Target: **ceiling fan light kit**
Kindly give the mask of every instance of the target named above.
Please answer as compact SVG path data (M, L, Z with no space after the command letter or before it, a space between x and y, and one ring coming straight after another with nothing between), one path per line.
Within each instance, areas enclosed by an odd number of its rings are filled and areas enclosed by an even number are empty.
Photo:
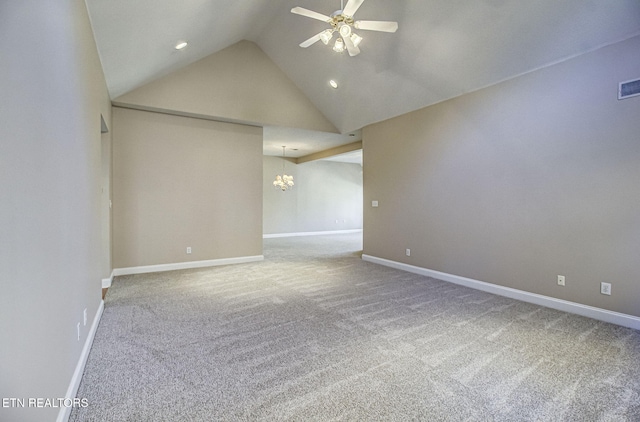
M363 38L360 36L354 33L352 33L350 37L351 40L354 45L355 46L357 47L359 45Z
M326 29L328 30L323 31L320 36L320 40L326 45L328 45L329 41L332 39L334 30L330 29Z
M363 37L353 32L353 28L358 29L393 33L397 31L398 27L397 22L387 21L355 21L353 17L355 13L362 4L364 0L348 0L346 6L341 3L341 9L334 12L329 16L300 7L295 7L291 9L292 13L322 21L331 25L331 29L326 29L301 43L299 47L306 48L314 44L318 41L322 41L327 46L331 40L334 32L338 32L340 37L336 39L333 49L335 52L342 53L346 49L350 56L357 56L360 52L359 45L363 39Z
M339 27L339 32L341 36L345 38L350 37L352 31L350 26L345 24L341 24Z

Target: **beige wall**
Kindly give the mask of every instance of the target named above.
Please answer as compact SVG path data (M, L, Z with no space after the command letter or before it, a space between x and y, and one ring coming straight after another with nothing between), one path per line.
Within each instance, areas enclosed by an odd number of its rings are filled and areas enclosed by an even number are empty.
M101 148L100 115L110 120L110 103L84 1L78 0L1 2L0 7L0 90L2 97L0 112L0 365L0 398L52 398L65 397L93 319L101 302ZM0 408L0 421L56 420L59 408ZM86 307L89 323L83 326L83 311ZM81 335L78 341L76 325L81 322Z
M169 111L184 115L206 116L218 120L239 122L263 126L272 125L330 132L337 132L335 128L318 110L302 92L260 49L257 45L249 41L242 41L155 81L114 99L114 104L144 109Z
M263 174L264 196L264 211L263 230L265 234L276 234L362 229L362 167L358 164L324 161L314 161L298 164L286 161L285 172L294 176L295 185L293 190L284 192L275 188L273 184L276 174L282 174L283 159L279 157L264 156Z
M113 107L113 213L114 267L119 268L262 255L262 128ZM192 254L186 255L186 247L192 247Z
M109 131L101 134L101 206L101 275L102 279L110 279L112 271L112 219L110 203L112 199L111 193L112 161L112 141L110 128L106 127ZM112 119L109 113L109 122Z
M640 97L617 101L618 82L640 77L640 36L489 88L364 128L364 254L624 313L640 316L640 187ZM600 281L612 282L612 296L605 296L599 293ZM566 287L557 286L557 275L566 275ZM371 200L379 200L379 208L371 208ZM405 257L405 248L411 248L411 257Z

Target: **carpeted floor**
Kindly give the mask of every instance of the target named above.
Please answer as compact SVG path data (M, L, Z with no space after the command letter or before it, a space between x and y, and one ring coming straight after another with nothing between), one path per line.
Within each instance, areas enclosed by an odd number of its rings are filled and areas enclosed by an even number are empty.
M361 261L361 234L271 239L265 239L265 261L231 266L117 277L107 294L105 308L77 397L88 398L89 408L74 409L70 421L210 421L214 420L377 421L640 421L640 332L490 294Z

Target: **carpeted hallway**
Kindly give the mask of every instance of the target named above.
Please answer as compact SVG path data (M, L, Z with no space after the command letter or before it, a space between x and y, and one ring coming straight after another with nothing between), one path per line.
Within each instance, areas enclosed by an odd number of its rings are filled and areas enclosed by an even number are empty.
M265 239L264 262L200 269L117 277L105 298L105 308L77 397L88 398L89 408L74 409L70 421L200 421L225 420L366 421L370 420L487 421L640 421L640 332L490 294L366 262L360 260L361 234Z

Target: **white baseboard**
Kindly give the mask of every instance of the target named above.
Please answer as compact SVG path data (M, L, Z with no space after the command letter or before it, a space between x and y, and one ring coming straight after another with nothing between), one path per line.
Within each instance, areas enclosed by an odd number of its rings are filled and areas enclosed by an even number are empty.
M112 270L110 277L103 279L102 280L102 288L107 288L111 287L111 284L114 277L114 273Z
M80 356L70 383L67 390L65 397L71 399L75 398L84 372L85 367L94 339L96 331L104 309L104 301L101 300L86 339ZM56 421L59 422L67 422L71 413L72 407L61 406Z
M197 261L177 263L143 266L123 268L118 268L113 270L113 276L117 276L157 272L170 271L174 270L198 268L216 266L245 263L260 261L264 259L263 254L258 256L249 256Z
M366 261L430 277L494 294L511 298L591 318L634 329L640 330L640 317L616 312L568 301L489 283L420 267L363 254L362 259Z
M326 231L306 232L287 233L271 234L263 234L263 238L279 238L287 237L310 236L321 235L342 234L355 233L362 232L362 229L351 229L349 230Z

